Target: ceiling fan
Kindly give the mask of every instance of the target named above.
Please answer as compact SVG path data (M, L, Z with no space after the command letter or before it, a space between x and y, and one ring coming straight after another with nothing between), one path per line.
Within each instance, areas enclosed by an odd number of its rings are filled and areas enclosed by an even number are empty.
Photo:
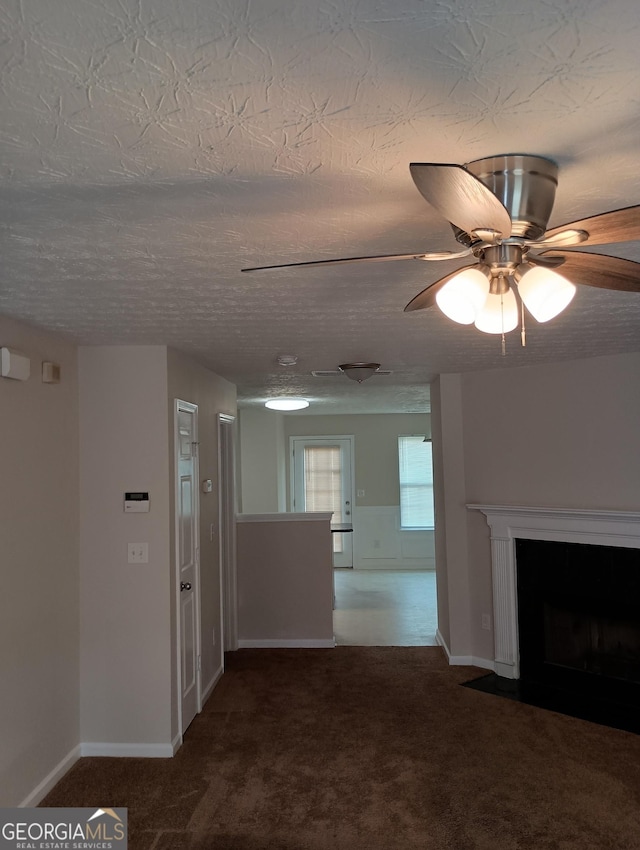
M524 345L524 309L519 312L516 294L536 320L544 323L560 313L570 303L578 284L613 290L640 292L640 263L612 256L575 250L575 246L611 244L640 239L640 204L546 229L556 194L558 166L546 157L507 153L464 164L412 163L409 170L419 192L451 225L462 250L321 260L241 269L246 272L337 264L405 260L461 260L458 268L422 290L403 308L408 312L428 308L437 303L445 315L462 324L474 324L480 331L503 334L511 330L522 320L522 341Z

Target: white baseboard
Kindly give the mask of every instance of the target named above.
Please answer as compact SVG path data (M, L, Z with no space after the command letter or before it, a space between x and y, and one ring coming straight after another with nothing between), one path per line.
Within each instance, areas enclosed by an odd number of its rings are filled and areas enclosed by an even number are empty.
M447 660L450 666L473 666L489 670L495 672L495 662L490 660L474 656L461 656L451 655L449 648L440 631L436 629L436 639L438 643L443 649L447 657Z
M203 690L201 700L203 706L211 695L216 685L222 676L224 672L222 665L215 673L211 680Z
M179 744L180 735L170 743L119 743L85 742L80 745L80 756L85 757L130 757L153 758L172 758Z
M238 649L247 648L335 648L335 638L330 639L295 639L291 640L267 639L260 640L258 639L238 640Z
M37 806L80 757L81 753L81 746L77 745L68 753L19 805L19 807L33 807Z
M452 666L473 666L489 670L495 672L495 662L475 656L449 656L449 664Z

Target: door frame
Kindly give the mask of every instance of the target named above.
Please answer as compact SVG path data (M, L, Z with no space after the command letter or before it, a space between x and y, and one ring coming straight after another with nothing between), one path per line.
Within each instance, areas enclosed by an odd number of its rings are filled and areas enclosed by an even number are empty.
M174 578L176 629L175 653L177 674L176 678L177 696L178 732L181 742L183 737L182 722L182 657L181 646L182 624L180 594L180 539L178 506L179 502L179 477L178 470L179 448L179 431L178 416L179 412L194 413L194 435L196 443L194 481L194 507L196 519L196 550L194 604L195 610L196 676L196 704L197 714L202 711L201 650L201 609L200 580L200 514L199 479L198 405L176 398L174 402L174 457L173 461L174 477Z
M343 440L349 442L350 464L350 479L351 491L349 500L351 505L351 525L355 524L355 435L338 435L330 434L328 435L290 435L289 440L289 510L294 511L295 488L296 484L295 477L294 441L299 440L305 442L319 441L324 443L336 440ZM351 550L352 567L355 560L354 554L355 548L355 534L351 533L342 537L348 537Z
M218 418L218 510L220 583L220 609L222 628L221 638L224 668L224 652L238 650L237 596L236 529L236 498L235 475L236 416L219 413Z

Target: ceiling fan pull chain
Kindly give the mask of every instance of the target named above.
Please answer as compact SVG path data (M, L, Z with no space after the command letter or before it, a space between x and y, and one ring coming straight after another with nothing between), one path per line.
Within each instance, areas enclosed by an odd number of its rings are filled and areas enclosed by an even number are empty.
M501 302L501 323L502 327L501 334L501 352L502 356L506 356L506 341L504 329L504 294L501 290L500 296ZM500 275L502 281L503 277L504 276Z
M521 300L520 304L521 314L521 346L526 348L526 338L525 315L525 307L523 302Z

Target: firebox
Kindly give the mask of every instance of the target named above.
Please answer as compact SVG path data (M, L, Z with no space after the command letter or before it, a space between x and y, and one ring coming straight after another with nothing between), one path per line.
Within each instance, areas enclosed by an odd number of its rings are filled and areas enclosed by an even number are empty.
M637 549L542 540L516 539L517 607L521 681L555 688L591 699L603 700L640 707L640 553Z

